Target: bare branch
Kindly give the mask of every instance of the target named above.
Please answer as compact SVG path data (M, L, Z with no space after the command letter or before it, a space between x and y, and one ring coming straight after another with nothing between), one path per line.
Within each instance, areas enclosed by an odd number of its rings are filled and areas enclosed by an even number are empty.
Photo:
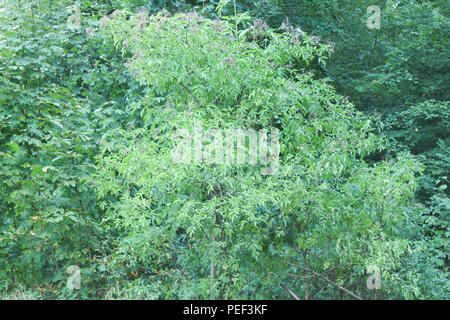
M319 273L316 272L312 270L295 264L288 262L286 262L287 264L305 271L311 273L317 277L318 277L330 284L331 284L336 287L340 290L346 293L359 300L363 300L362 298L350 291L336 283Z
M301 276L289 273L287 273L288 276L292 276L292 277L304 279L306 278L310 278L314 277L313 275Z
M300 300L291 290L284 285L285 284L280 283L280 286L284 289L293 297L295 298L293 299Z

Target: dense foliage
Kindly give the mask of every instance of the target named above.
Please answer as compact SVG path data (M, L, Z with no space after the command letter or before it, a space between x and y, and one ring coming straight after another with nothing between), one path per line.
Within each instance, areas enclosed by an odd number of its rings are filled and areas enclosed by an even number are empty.
M280 284L306 299L448 299L450 292L448 264L450 204L447 195L449 166L448 42L449 13L445 1L382 1L383 18L380 30L369 30L366 25L368 1L285 1L281 0L235 1L128 0L118 1L0 1L0 274L2 298L167 299L285 299L291 297ZM263 165L195 162L179 163L173 161L176 132L194 130L199 123L206 132L202 148L217 147L218 130L268 130L273 155L279 152L279 165L267 175ZM381 289L370 291L365 282L374 270L381 270ZM81 271L81 286L74 288L66 284L73 272L73 265ZM332 282L305 272L301 268L315 271ZM272 139L279 134L279 150Z
M1 222L1 278L58 293L66 285L66 267L73 264L88 268L84 278L89 282L91 277L98 279L94 266L94 250L102 248L101 215L90 187L84 183L84 179L94 168L93 156L98 152L98 139L107 127L116 127L119 121L124 121L128 112L121 107L130 103L124 98L127 91L133 90L133 84L123 66L123 61L110 44L106 45L95 35L91 36L82 30L69 30L66 22L70 13L62 4L40 1L39 6L35 3L12 3L2 12L0 41L1 59L0 121L1 137L0 153L1 163L0 206L2 211ZM95 28L97 23L93 19L85 22L87 28ZM85 290L86 297L96 291L95 286Z

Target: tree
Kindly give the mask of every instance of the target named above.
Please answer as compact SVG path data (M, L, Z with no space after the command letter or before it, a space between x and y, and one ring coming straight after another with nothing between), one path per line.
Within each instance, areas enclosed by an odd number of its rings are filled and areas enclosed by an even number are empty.
M165 11L153 16L118 12L107 21L106 29L120 49L133 55L128 67L138 80L152 90L144 127L133 130L115 130L104 136L97 172L93 177L99 197L114 197L104 201L108 220L118 236L114 245L118 247L111 257L113 263L146 266L148 271L144 277L154 284L152 293L161 298L285 298L287 293L279 285L283 283L295 291L324 298L336 297L340 293L333 287L325 287L321 279L301 280L287 275L294 270L286 260L329 275L333 280L366 297L372 296L365 288L366 269L372 265L380 268L387 283L394 283L398 275L396 271L410 247L407 231L414 227L409 218L421 219L421 212L415 208L411 199L417 186L415 174L421 171L421 165L406 154L398 155L397 159L369 165L362 158L383 146L383 141L376 137L376 121L361 114L326 82L300 70L297 66L309 63L316 56L324 61L330 47L296 28L287 28L287 32L277 33L258 22L244 28L248 16L243 14L218 20L208 20L194 13L170 15ZM195 120L205 128L220 130L242 128L246 130L279 129L280 147L278 173L261 176L261 165L193 162L175 163L170 156L176 144L172 139L174 133L192 131ZM390 285L383 287L383 294L407 295L415 288L410 276L402 290ZM216 138L204 135L203 146L210 145ZM268 39L263 44L252 37L255 32Z

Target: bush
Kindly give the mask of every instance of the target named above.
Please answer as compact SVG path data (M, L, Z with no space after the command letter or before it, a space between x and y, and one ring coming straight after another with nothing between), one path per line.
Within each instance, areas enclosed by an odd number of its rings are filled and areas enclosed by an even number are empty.
M148 101L145 126L130 130L115 130L104 136L96 173L92 179L107 211L108 224L117 235L115 252L109 258L110 265L123 265L122 281L131 276L127 269L145 268L139 276L161 283L158 295L162 298L287 298L279 283L287 284L297 292L322 298L338 297L340 292L317 279L304 281L290 275L296 270L285 262L292 262L325 274L366 298L372 295L365 287L367 267L378 266L387 282L381 294L408 297L409 289L403 291L390 285L410 248L411 217L421 217L411 201L417 186L415 174L422 171L422 166L406 154L369 166L362 158L383 147L383 141L376 137L377 122L358 113L352 104L337 94L330 85L301 70L299 66L308 65L315 57L324 61L329 48L298 29L291 28L282 34L263 28L268 40L265 45L247 36L256 27L243 28L249 16L243 15L212 21L193 13L170 15L165 11L153 16L118 12L103 24L121 51L134 55L129 64L130 70L142 84L151 88L152 95ZM175 144L173 133L191 131L195 122L217 130L236 128L271 130L272 136L279 130L279 170L268 175L261 175L261 165L187 162L177 164L170 158ZM206 135L203 147L218 139ZM413 272L405 281L412 281L418 275Z

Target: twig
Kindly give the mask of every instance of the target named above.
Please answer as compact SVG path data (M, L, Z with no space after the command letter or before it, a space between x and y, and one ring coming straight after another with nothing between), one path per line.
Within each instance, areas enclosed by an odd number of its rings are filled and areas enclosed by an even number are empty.
M285 284L280 283L280 286L284 289L293 297L295 298L293 299L300 300L291 290L284 285Z
M308 278L305 278L305 300L308 300L309 298L309 283ZM303 262L305 266L307 266L306 255L307 255L305 251L302 251L303 258Z
M294 275L296 274L287 273L288 276L292 276L292 277L304 279L307 278L311 278L314 276L312 275L304 276Z
M344 292L359 300L363 300L362 298L350 291L336 283L324 276L314 271L304 267L288 262L286 262L287 264L300 269L306 271L315 275L315 276L320 278L330 284L331 284L339 289Z

